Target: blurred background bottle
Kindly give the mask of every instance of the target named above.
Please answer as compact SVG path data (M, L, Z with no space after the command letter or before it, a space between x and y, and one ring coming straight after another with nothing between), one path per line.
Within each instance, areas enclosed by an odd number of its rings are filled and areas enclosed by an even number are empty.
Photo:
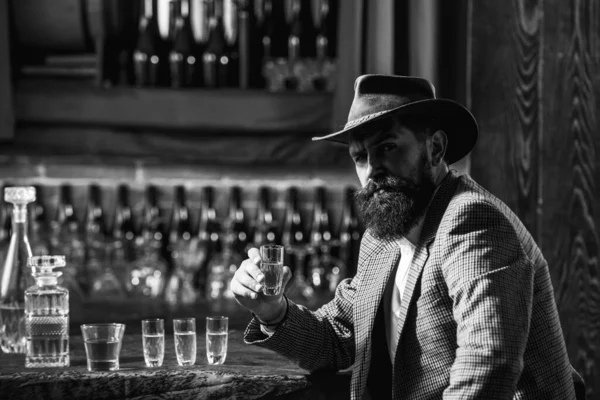
M258 248L262 245L269 244L278 244L279 240L270 201L270 195L268 187L263 186L259 188L257 212L253 238L253 243L256 248Z
M201 86L202 82L201 58L202 50L195 40L190 18L190 0L182 0L178 1L172 0L171 4L176 10L174 15L175 21L173 37L173 44L169 55L170 67L171 87L175 88Z
M168 277L168 265L164 257L163 238L164 222L163 224L162 213L158 203L158 191L155 186L149 185L146 190L143 220L141 225L140 235L136 240L136 256L131 268L127 288L131 296L136 297L162 298Z
M135 77L136 86L160 86L164 85L168 74L168 56L167 45L161 36L158 23L157 0L144 0L144 9L143 14L140 18L137 44L133 54Z
M298 190L296 187L290 187L287 192L287 199L285 211L285 219L282 234L282 243L285 248L286 260L283 264L290 267L294 276L287 287L286 292L290 298L299 301L304 301L313 296L314 290L307 281L306 276L307 259L310 249L310 244L309 239L305 231L305 224L299 207Z
M57 207L56 216L51 223L51 241L52 253L65 255L65 258L69 261L63 270L63 274L59 279L59 284L68 289L71 295L70 297L72 301L83 301L86 291L89 286L85 273L85 245L79 221L76 215L71 194L71 186L67 184L62 184L59 189L59 198Z

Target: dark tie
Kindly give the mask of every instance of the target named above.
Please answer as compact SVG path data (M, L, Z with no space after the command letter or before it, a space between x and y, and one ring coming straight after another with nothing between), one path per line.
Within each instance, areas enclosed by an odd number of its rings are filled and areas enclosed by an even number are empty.
M379 305L375 320L372 337L372 346L371 363L367 382L367 386L373 399L392 399L392 368L386 336L383 304L383 300Z

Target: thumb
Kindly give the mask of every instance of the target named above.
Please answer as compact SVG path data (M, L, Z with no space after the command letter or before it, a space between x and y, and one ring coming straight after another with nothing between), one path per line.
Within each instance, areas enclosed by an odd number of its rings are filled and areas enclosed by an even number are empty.
M292 276L292 273L290 268L286 266L283 267L283 268L282 287L285 288L290 280Z

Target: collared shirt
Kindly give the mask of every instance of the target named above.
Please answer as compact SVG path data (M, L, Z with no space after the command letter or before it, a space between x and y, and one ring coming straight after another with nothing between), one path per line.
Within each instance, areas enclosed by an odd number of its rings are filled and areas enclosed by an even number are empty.
M400 249L401 255L398 267L394 279L392 290L386 290L383 300L387 342L392 364L394 363L395 354L399 338L398 331L398 324L402 299L408 278L410 268L416 247L407 239L403 237L396 242Z

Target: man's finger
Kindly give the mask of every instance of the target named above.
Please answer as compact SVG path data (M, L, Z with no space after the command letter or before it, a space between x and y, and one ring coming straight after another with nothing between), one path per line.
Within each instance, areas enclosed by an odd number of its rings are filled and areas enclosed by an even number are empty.
M255 292L259 292L263 289L263 285L257 281L254 277L249 274L247 270L242 270L238 272L237 271L232 282L236 281L246 288ZM250 262L249 265L253 265Z
M255 264L251 262L250 262L246 264L246 269L247 273L259 283L263 283L265 278L264 275L260 269L260 267Z
M235 296L238 297L243 297L253 299L257 299L259 294L254 291L243 285L240 281L236 280L232 280L231 285L231 289Z
M283 267L282 288L283 287L284 289L291 278L292 277L292 273L290 268L286 266Z
M257 265L260 263L261 259L259 250L256 248L252 248L248 250L248 257L251 262Z

